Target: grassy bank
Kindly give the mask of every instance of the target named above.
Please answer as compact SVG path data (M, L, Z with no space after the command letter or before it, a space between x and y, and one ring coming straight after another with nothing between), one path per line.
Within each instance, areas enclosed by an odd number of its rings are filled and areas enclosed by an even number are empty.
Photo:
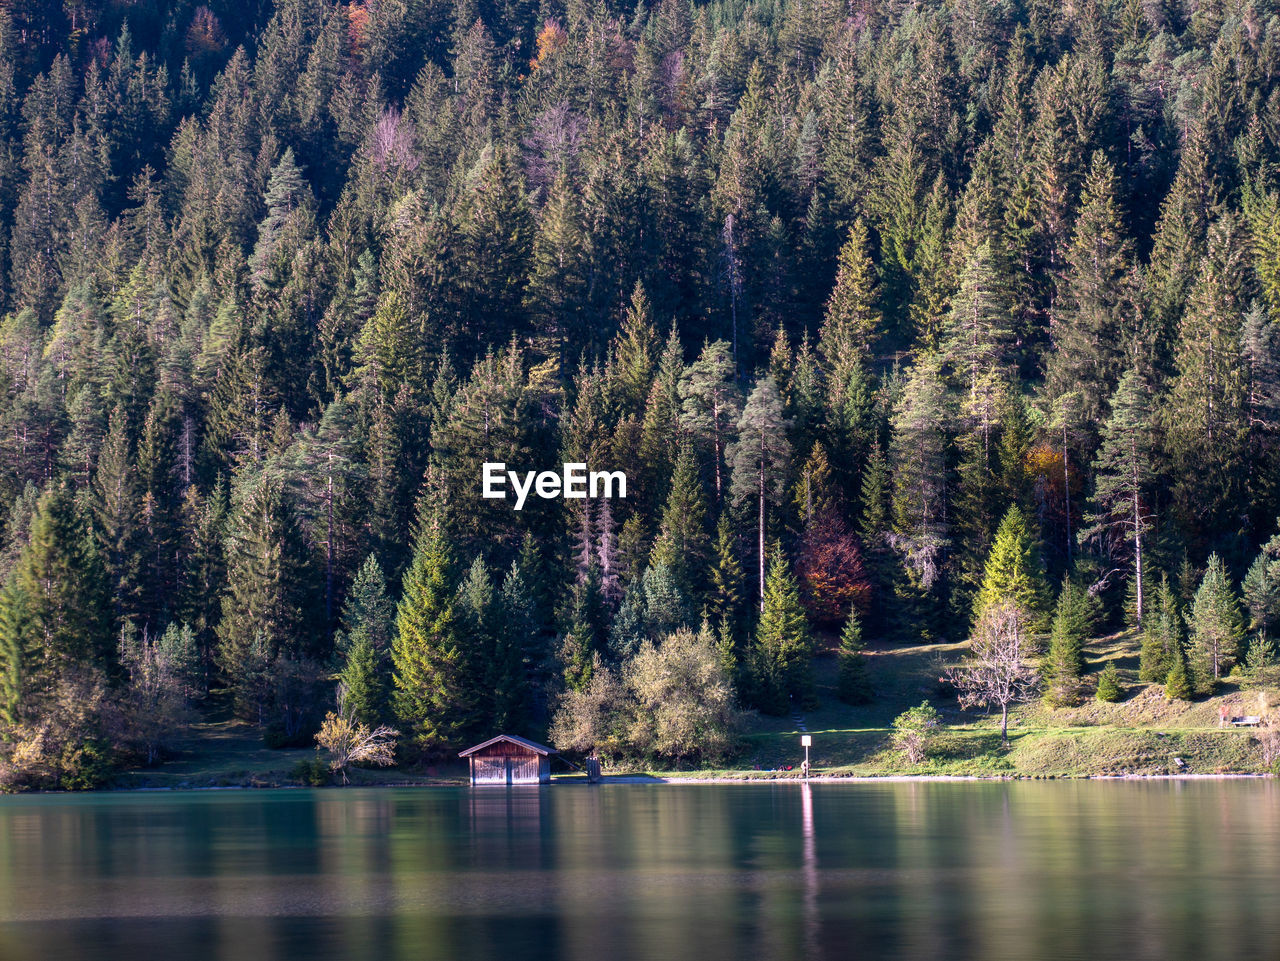
M1160 688L1137 681L1138 638L1131 633L1096 640L1087 651L1091 677L1113 660L1125 686L1124 699L1114 704L1089 699L1075 708L1051 709L1039 701L1017 707L1011 714L1009 749L1001 747L997 718L962 712L937 682L945 665L959 659L964 645L952 644L874 648L868 653L876 700L865 706L846 706L835 699L835 662L829 655L814 662L821 707L804 715L804 725L813 738L811 757L815 771L825 775L855 777L910 775L1061 778L1120 775L1239 774L1260 773L1264 770L1254 730L1219 727L1219 708L1224 705L1230 715L1265 713L1269 704L1280 703L1280 689L1242 689L1228 680L1214 697L1194 702L1166 701ZM299 762L318 757L313 749L272 750L264 746L257 729L233 719L215 695L203 718L177 746L174 757L159 767L123 772L112 784L121 788L266 787L300 783L296 771ZM743 738L741 752L724 767L653 771L640 768L615 768L612 773L659 774L664 777L764 778L799 775L801 732L792 719L756 717ZM926 699L940 711L945 722L929 761L909 766L888 742L893 717ZM369 785L463 783L466 769L458 762L420 768L355 771L352 782Z
M1139 637L1131 632L1094 640L1087 652L1090 679L1112 660L1125 687L1122 700L1113 704L1089 698L1076 707L1052 709L1039 700L1011 711L1009 749L1001 747L997 718L962 712L937 682L946 664L955 662L963 652L963 644L942 644L903 648L883 647L869 651L870 672L877 697L871 704L852 708L835 700L835 659L821 657L814 663L822 707L803 716L813 740L811 759L815 770L825 775L873 777L905 774L967 776L1071 777L1192 774L1248 774L1264 772L1255 730L1219 727L1219 708L1225 706L1229 715L1261 714L1280 699L1280 689L1243 689L1228 679L1214 697L1191 702L1165 700L1162 689L1137 680ZM797 771L803 755L798 727L789 719L758 718L746 737L743 750L730 767L694 772L660 772L665 776L772 777L788 763ZM908 765L889 743L892 720L900 713L927 699L941 712L945 724L929 760L919 765Z

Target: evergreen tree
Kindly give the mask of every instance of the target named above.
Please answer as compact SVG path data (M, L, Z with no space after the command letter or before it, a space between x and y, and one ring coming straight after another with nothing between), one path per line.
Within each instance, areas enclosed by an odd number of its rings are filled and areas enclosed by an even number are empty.
M226 590L222 597L222 615L217 627L218 665L236 696L237 711L248 720L266 724L270 704L257 678L279 659L295 660L324 654L315 619L313 596L314 570L288 491L279 478L266 473L245 482L228 536Z
M1108 661L1098 678L1096 694L1097 701L1112 702L1119 701L1123 695L1123 689L1120 683L1118 672L1113 661Z
M740 551L727 516L722 513L717 524L713 563L710 572L709 584L711 613L717 623L722 626L728 625L732 634L741 619L744 596L744 575L739 556Z
M1131 369L1122 378L1111 403L1111 413L1103 430L1103 444L1093 464L1095 474L1094 511L1086 515L1081 540L1098 540L1105 555L1113 558L1130 554L1137 600L1136 615L1139 622L1143 619L1144 549L1153 518L1148 494L1153 474L1152 466L1153 442L1147 391L1139 375Z
M739 437L728 455L732 469L731 491L734 505L740 505L749 500L755 500L757 516L758 579L761 610L764 611L766 588L766 530L768 506L781 504L786 474L790 466L791 446L786 435L789 423L783 416L782 404L774 381L767 377L759 381L746 403L738 426Z
M1273 638L1280 623L1280 535L1274 535L1263 546L1248 570L1242 584L1243 599L1250 616L1249 629L1264 638Z
M1188 619L1190 650L1189 672L1196 693L1208 693L1230 668L1238 654L1243 628L1238 599L1224 564L1216 554L1209 558L1204 576L1197 591Z
M708 538L705 527L705 515L704 496L691 449L686 445L679 454L666 503L663 510L661 525L650 559L651 564L665 566L682 590L691 595L699 590L702 584L702 575L708 560Z
M1164 683L1175 665L1183 659L1183 614L1177 597L1170 584L1168 577L1164 575L1157 591L1155 615L1144 628L1142 645L1140 653L1139 678L1150 683Z
M1168 700L1190 700L1194 692L1189 676L1186 654L1179 649L1176 654L1173 666L1169 672L1165 682L1165 695Z
M79 672L113 672L114 650L105 571L83 520L65 486L49 488L41 496L32 519L29 538L0 597L0 663L4 678L4 702L0 707L8 718L26 718L32 706L51 693L60 680L70 679Z
M436 517L427 517L416 539L413 558L404 579L396 620L396 635L392 649L394 692L394 710L403 730L421 749L436 750L452 744L473 725L475 706L471 699L473 691L464 685L464 655L450 576L450 550Z
M948 551L951 545L948 512L947 458L948 448L945 426L950 419L937 358L926 357L912 370L893 414L889 457L893 473L893 544L902 561L908 579L899 586L898 608L904 631L917 631L929 637L936 629Z
M853 224L847 240L840 250L835 285L828 303L819 346L827 370L834 370L845 356L866 357L880 334L883 321L875 306L874 269L867 251L868 240L866 227L860 219Z
M1080 679L1084 671L1084 646L1089 637L1091 627L1086 591L1068 578L1064 583L1058 600L1050 630L1049 645L1042 672L1047 682L1047 693L1051 701L1057 704L1071 704L1077 696Z
M1054 398L1073 392L1080 398L1080 412L1092 423L1100 420L1122 369L1126 335L1126 312L1134 310L1127 298L1126 277L1132 255L1131 245L1124 233L1116 197L1117 188L1115 172L1102 152L1094 153L1081 198L1081 210L1067 254L1067 268L1062 291L1054 306L1051 330L1055 349L1047 353L1046 388Z
M1038 551L1025 516L1017 505L1009 509L1001 523L986 563L983 581L975 602L975 622L987 607L1004 602L1016 604L1024 613L1033 629L1044 622L1047 612L1048 589Z
M751 656L752 700L760 710L777 715L785 714L790 704L800 707L812 707L813 697L810 661L813 651L813 642L799 597L798 587L780 550L775 548L771 556L764 603Z
M384 722L387 715L387 693L386 676L382 662L368 636L360 635L345 650L345 661L338 678L343 700L343 708L347 715L359 723L375 728Z
M723 477L725 455L742 411L742 399L734 379L733 363L729 345L724 340L706 344L696 361L685 370L680 382L681 426L701 448L708 451L712 463L716 501L720 503L726 483Z
M868 676L860 618L855 608L851 608L848 618L840 636L840 642L837 655L839 668L837 691L839 698L846 703L855 705L867 703L874 697Z

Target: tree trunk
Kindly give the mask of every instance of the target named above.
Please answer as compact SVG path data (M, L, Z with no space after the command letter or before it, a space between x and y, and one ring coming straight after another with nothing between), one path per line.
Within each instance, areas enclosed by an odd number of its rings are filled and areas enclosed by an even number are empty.
M1002 707L1001 733L1002 747L1009 748L1009 743L1007 731L1008 725L1008 707L1006 703Z
M1139 496L1135 485L1133 497L1134 505L1135 551L1136 608L1137 621L1140 627L1143 617L1143 578L1142 555L1142 537Z
M1064 494L1066 541L1066 554L1068 569L1071 565L1073 548L1070 512L1071 508L1069 484L1068 445L1067 429L1064 421L1063 430L1063 454Z
M763 463L759 475L759 513L758 536L759 571L759 592L761 613L764 613L765 603L765 482Z

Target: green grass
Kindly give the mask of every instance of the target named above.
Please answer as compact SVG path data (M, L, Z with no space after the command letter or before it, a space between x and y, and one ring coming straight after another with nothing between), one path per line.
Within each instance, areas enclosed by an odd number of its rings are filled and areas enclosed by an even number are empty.
M814 666L821 707L804 715L812 739L811 760L816 773L838 776L938 775L993 777L1073 777L1135 775L1264 773L1255 731L1219 727L1219 706L1226 705L1229 714L1266 714L1269 704L1280 702L1280 689L1244 690L1228 678L1214 697L1194 702L1166 701L1161 688L1138 681L1139 637L1132 631L1094 640L1087 651L1088 697L1078 706L1054 709L1037 700L1011 710L1009 749L1000 746L998 715L962 711L938 683L944 667L963 656L964 644L937 644L895 648L884 646L869 651L870 673L877 697L873 703L853 708L835 699L836 666L833 657L818 657ZM789 718L755 718L732 767L696 772L695 776L766 777L797 776L802 753L799 732ZM889 745L890 725L897 714L926 699L942 713L945 726L928 761L912 767ZM1115 661L1125 691L1119 703L1102 703L1091 698L1094 679L1108 661ZM792 772L777 771L790 763Z

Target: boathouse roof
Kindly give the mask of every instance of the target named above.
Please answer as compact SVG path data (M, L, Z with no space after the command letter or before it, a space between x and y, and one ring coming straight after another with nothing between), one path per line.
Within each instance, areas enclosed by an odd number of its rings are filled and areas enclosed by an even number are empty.
M482 750L498 743L505 742L513 744L543 756L548 756L558 753L555 749L549 747L518 736L501 734L472 747L460 752L458 757L468 757Z

